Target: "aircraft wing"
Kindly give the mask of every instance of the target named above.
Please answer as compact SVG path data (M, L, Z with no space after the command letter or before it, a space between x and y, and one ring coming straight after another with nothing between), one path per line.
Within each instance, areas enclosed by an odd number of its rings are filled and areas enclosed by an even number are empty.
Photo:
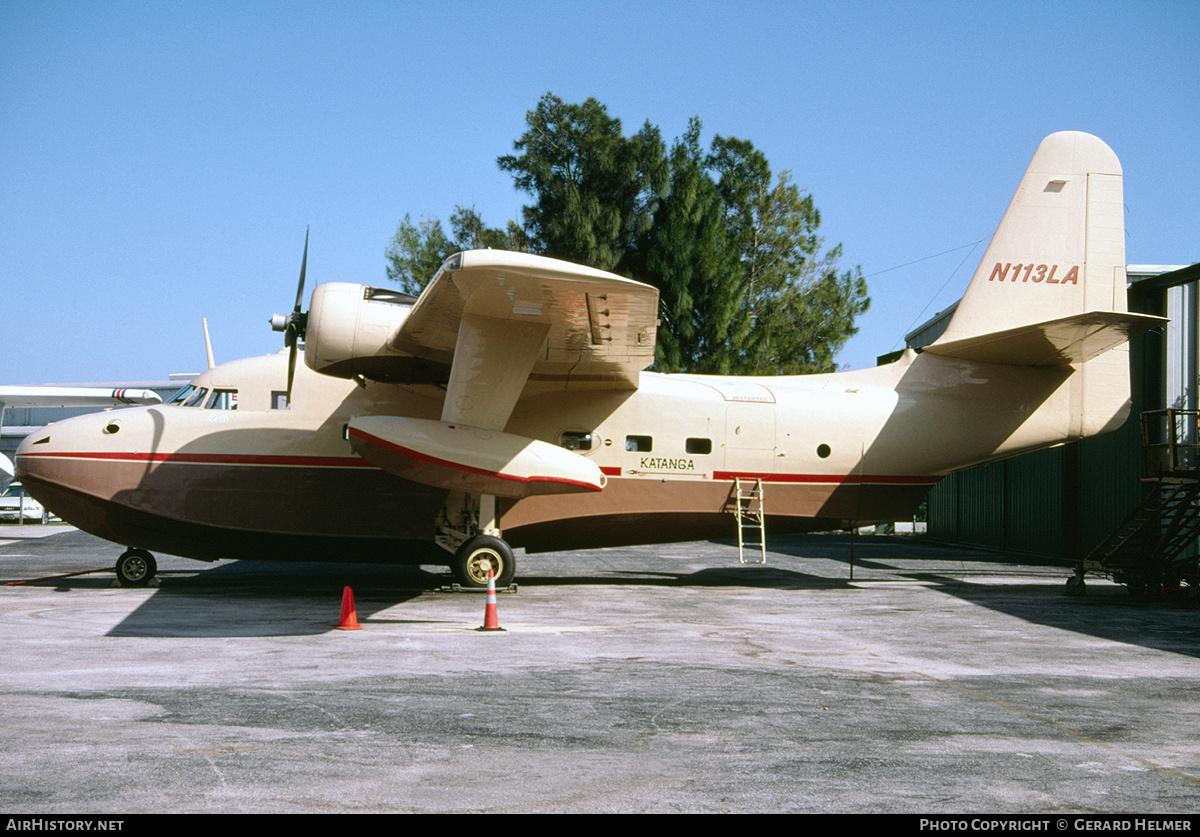
M37 407L64 407L113 405L114 406L161 404L161 398L149 389L52 386L1 386L0 391L0 405L4 408Z
M536 255L490 250L460 252L446 261L391 339L391 348L415 357L451 366L442 420L502 431L527 381L558 383L569 389L636 389L639 373L653 362L658 300L656 288L602 271Z

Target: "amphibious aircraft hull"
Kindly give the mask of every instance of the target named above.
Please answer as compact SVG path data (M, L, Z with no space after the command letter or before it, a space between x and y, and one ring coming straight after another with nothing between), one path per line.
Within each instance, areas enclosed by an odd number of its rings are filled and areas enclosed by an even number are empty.
M353 456L244 455L188 452L114 452L102 450L23 452L18 461L29 492L84 531L115 542L200 560L230 559L433 563L445 558L433 544L434 529L449 491L402 479ZM619 467L610 467L605 490L594 495L549 495L502 501L500 522L511 545L537 551L736 536L731 490L735 476L763 480L768 503L768 528L775 533L842 528L852 521L899 519L909 515L939 477L710 472L701 474L663 471L621 477Z
M432 543L429 526L421 537L402 530L393 535L365 535L348 525L314 531L298 520L291 528L274 531L168 517L35 478L27 478L34 494L52 504L60 516L88 533L119 544L132 544L151 551L204 561L227 560L315 561L411 564L444 564L446 553ZM534 552L737 537L730 512L675 511L643 512L627 510L572 520L546 520L516 524L505 533L512 546ZM767 530L774 534L832 530L846 527L847 518L766 516ZM889 502L906 513L887 517L904 518L928 491L927 484L871 491L872 496L890 495ZM705 492L724 505L730 492L726 489ZM434 500L433 493L408 498L428 507ZM680 494L681 499L696 492L690 491Z
M439 393L431 388L355 384L299 369L293 410L268 410L269 393L282 386L288 358L280 354L220 366L196 380L197 389L239 388L236 411L165 404L74 418L31 436L18 453L18 468L31 493L81 529L121 544L198 559L316 560L421 563L445 559L432 542L438 524L456 524L443 513L449 491L385 472L353 452L348 427L355 416L382 411L421 418L431 413ZM646 374L638 392L534 394L521 405L513 430L555 443L574 428L590 431L595 446L583 452L605 476L604 490L499 499L499 524L512 546L538 551L737 536L732 506L734 480L762 481L770 532L812 531L909 516L939 476L919 469L962 454L943 438L863 456L863 439L880 433L899 399L895 391L915 357L879 369L757 383L701 376L690 378ZM304 404L339 404L332 413L306 410ZM686 452L685 439L705 441L704 452ZM954 369L953 363L930 357L917 363ZM909 410L916 422L950 420ZM650 451L627 450L631 438L653 447ZM992 406L992 422L1006 413ZM1008 427L993 435L1012 436Z

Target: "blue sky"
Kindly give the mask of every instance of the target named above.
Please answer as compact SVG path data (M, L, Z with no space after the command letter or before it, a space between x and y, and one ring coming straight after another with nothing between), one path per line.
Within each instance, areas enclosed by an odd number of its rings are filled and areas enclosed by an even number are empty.
M12 384L155 379L204 368L201 316L208 318L218 362L275 351L283 342L266 321L293 303L305 228L312 225L308 280L386 284L384 250L404 214L447 219L457 204L475 207L492 226L517 217L526 198L495 164L524 130L525 115L548 90L573 103L594 95L632 132L650 119L670 141L699 115L706 143L716 134L750 139L815 198L827 246L843 244L843 267L862 266L873 303L839 360L849 369L871 365L916 323L959 298L983 251L971 245L992 234L1039 140L1055 130L1086 130L1107 141L1124 163L1128 263L1189 264L1200 260L1200 1L833 3L686 2L205 3L47 2L12 0L0 5L0 246L2 383Z

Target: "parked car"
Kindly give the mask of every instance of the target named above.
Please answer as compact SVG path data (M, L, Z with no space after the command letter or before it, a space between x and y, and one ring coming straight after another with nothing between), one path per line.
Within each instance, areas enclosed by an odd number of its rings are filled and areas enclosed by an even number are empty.
M5 489L0 497L0 520L11 521L18 521L22 518L27 521L34 522L39 522L43 519L44 509L42 505L27 494L19 482L13 482Z

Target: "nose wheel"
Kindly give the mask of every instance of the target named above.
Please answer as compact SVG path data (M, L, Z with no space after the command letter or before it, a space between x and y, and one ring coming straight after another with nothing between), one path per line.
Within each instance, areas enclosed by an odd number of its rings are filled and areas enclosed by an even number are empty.
M147 551L141 549L129 548L118 559L115 566L115 571L120 587L145 587L155 575L157 567L154 557Z

